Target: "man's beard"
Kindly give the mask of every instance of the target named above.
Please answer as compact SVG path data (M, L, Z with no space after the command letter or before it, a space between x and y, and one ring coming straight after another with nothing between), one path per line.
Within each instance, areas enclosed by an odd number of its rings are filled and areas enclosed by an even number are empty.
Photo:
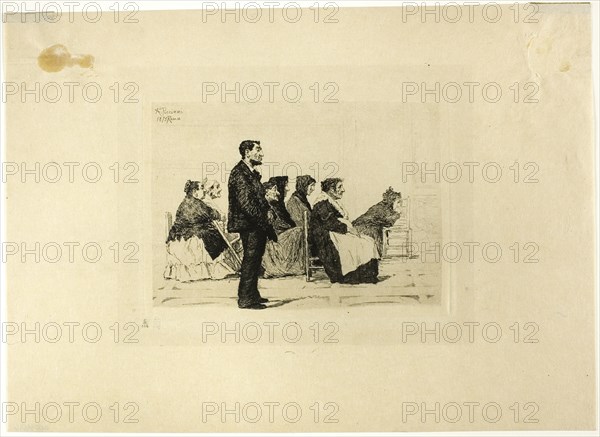
M260 160L250 159L250 162L253 166L257 166L262 165L262 160Z

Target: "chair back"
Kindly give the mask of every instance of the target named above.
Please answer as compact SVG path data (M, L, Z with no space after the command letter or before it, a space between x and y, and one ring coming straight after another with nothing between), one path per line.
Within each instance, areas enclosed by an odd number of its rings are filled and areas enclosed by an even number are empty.
M168 239L171 227L172 227L173 222L172 213L170 212L165 212L165 234L166 232L165 240Z
M410 197L405 197L400 200L399 208L398 212L402 215L400 217L392 227L401 230L407 230L411 229L410 222Z
M412 232L410 216L411 216L410 197L400 199L398 211L401 215L399 219L391 227L382 229L383 248L382 246L382 257L386 258L390 256L392 251L395 252L395 255L412 257Z

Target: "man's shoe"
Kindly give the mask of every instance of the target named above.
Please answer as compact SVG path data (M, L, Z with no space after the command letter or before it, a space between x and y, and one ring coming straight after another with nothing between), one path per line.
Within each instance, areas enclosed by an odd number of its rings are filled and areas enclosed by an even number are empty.
M253 304L245 305L239 305L237 306L241 309L247 309L260 310L268 308L264 305L260 303L251 303Z
M269 299L261 297L258 300L259 303L268 303L269 301Z

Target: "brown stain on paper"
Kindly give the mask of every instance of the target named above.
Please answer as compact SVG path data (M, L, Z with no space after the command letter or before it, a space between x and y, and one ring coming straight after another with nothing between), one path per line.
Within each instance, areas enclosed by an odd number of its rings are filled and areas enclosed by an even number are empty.
M72 67L77 65L82 68L88 69L93 68L94 62L94 57L91 55L72 55L64 45L59 44L55 44L43 50L38 57L38 64L42 70L52 73L61 71L66 67Z
M559 69L560 72L566 72L570 70L571 66L569 62L565 61L563 61Z

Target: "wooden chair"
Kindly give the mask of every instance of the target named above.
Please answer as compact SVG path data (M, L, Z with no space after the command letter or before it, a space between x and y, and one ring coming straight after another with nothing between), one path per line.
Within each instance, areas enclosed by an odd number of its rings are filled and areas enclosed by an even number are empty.
M383 252L382 257L399 256L411 258L413 254L412 235L412 230L410 222L410 197L402 198L399 211L402 215L393 226L383 229Z
M236 264L235 268L238 272L241 268L242 260L238 254L234 246L237 242L241 241L241 237L238 235L229 241L226 232L226 224L225 220L217 221L216 220L212 222L228 246L229 252Z
M308 211L304 211L303 215L304 229L304 247L305 269L305 273L306 281L309 282L311 281L313 271L320 270L324 270L324 266L316 264L320 261L318 257L311 256L311 252L309 242L309 226Z
M226 222L224 221L213 221L213 223L227 244L233 262L237 264L237 271L241 266L242 261L235 248L235 244L241 240L239 235L229 241L225 233L226 226ZM168 238L173 222L172 212L165 212L165 235L165 242Z

